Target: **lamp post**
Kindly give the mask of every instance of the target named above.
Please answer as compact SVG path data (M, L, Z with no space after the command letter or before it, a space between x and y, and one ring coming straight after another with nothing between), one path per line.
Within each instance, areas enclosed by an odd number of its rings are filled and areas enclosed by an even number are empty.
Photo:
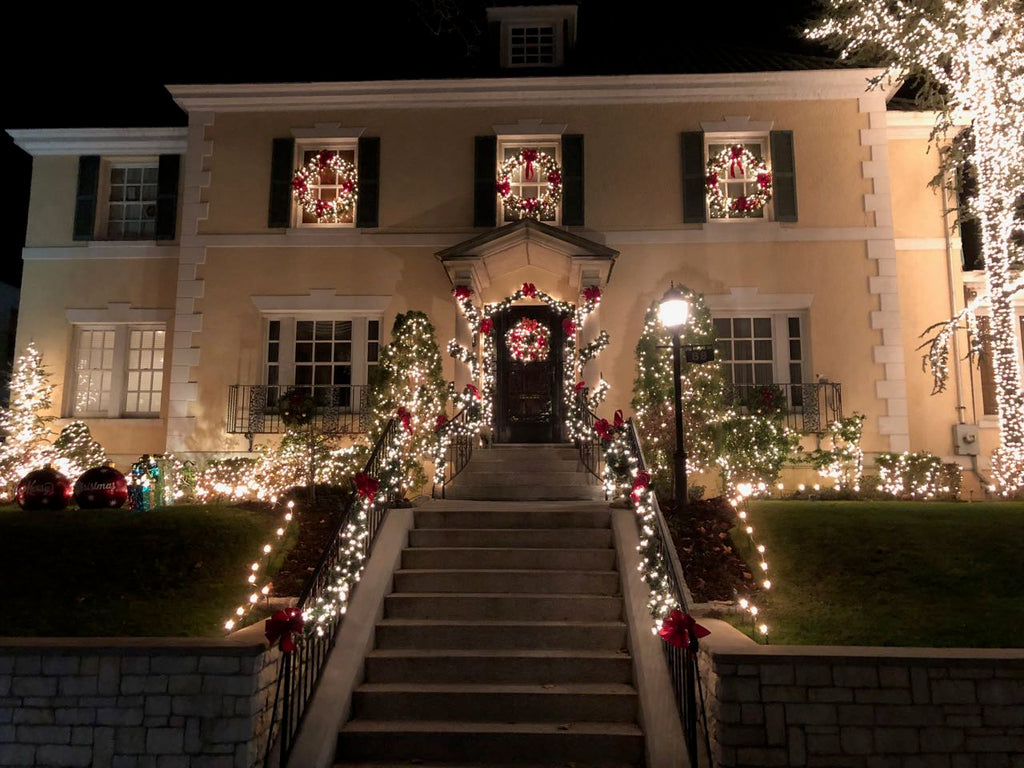
M690 312L690 303L684 294L673 283L663 297L659 306L659 319L662 325L672 333L672 340L674 400L676 440L673 465L674 493L676 501L680 508L685 507L687 502L687 490L686 459L683 424L681 387L681 355L680 330L687 322Z

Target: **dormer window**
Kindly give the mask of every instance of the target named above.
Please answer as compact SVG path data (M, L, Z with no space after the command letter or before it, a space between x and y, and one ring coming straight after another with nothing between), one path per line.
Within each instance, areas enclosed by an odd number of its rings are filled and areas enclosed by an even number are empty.
M550 6L527 6L487 8L488 23L500 25L500 63L502 68L518 69L523 68L549 68L562 66L565 62L567 48L571 48L575 40L577 7L573 5L554 5Z

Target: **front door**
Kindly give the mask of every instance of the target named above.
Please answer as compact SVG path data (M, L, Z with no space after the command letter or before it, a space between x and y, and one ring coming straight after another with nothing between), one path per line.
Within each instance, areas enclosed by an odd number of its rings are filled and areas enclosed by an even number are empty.
M495 317L497 352L496 381L496 415L497 441L507 443L538 443L561 442L562 357L563 331L560 317L546 306L523 306L510 308Z

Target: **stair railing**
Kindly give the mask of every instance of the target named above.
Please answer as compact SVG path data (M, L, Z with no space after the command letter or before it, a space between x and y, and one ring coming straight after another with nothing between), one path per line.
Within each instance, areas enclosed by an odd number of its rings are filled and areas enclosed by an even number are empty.
M583 389L576 393L576 412L580 418L575 428L575 442L581 462L589 473L603 482L604 460L604 448L601 438L593 429L597 416L589 407L588 390Z
M694 768L698 766L699 747L704 746L705 764L710 764L711 751L702 684L699 672L697 639L691 634L689 648L679 648L667 642L662 643L668 666L683 729L690 765ZM681 566L669 528L658 503L656 494L652 493L650 497L654 512L655 524L651 534L666 570L671 593L682 612L689 613L689 599ZM647 465L634 421L631 417L626 423L626 433L633 456L637 457L639 469L647 471ZM698 725L701 725L702 739L698 741Z
M295 652L281 654L274 700L263 762L264 768L272 768L276 738L280 744L276 766L285 766L301 725L343 621L345 614L337 610L330 619L319 624L316 629L297 639ZM354 493L348 501L328 545L307 581L296 605L301 610L309 609L334 584L336 567L345 555L346 529L357 511ZM381 482L381 489L388 488L387 493L377 497L385 503L374 504L367 516L367 534L362 544L363 563L368 562L378 532L388 509L398 500L399 492L392 489L397 484ZM400 440L396 419L391 419L375 444L363 471L377 479L388 472L386 449ZM357 579L349 588L349 602L359 584ZM275 738L275 726L279 729Z
M435 481L432 486L431 498L437 498L439 487L441 499L445 498L446 487L464 468L471 459L476 432L472 427L469 417L468 408L463 408L450 420L444 423L438 430L437 438L441 443L441 451L439 459L443 466L442 472L435 471Z

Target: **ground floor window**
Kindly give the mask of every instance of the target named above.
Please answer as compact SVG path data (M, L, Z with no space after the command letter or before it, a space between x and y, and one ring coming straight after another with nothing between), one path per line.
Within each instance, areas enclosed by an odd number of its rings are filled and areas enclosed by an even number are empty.
M125 324L75 326L71 414L80 417L150 417L159 415L162 403L164 356L166 331L162 324L131 325Z
M716 357L739 399L753 390L770 385L800 384L804 382L806 358L804 341L806 318L802 313L782 312L716 315L713 320L716 337ZM803 406L801 387L785 387L788 391L788 400L791 407Z

